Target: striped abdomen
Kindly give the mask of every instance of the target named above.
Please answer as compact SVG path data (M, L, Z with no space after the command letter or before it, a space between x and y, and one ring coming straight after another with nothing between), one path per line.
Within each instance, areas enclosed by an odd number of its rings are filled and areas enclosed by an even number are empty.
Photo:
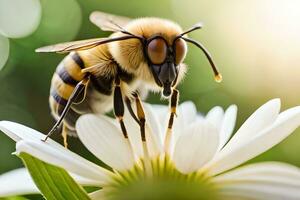
M94 113L102 113L112 110L113 83L115 75L118 73L118 68L109 51L107 45L102 45L88 50L77 52L73 52L66 56L57 68L52 79L50 99L50 106L53 116L58 119L65 107L69 98L73 91L77 83L84 79L86 73L82 72L83 69L88 71L90 78L86 94L82 93L71 107L63 121L69 130L70 131L75 132L75 123L81 114L93 112ZM81 101L84 97L84 102Z
M112 109L113 101L113 93L115 76L118 75L119 77L127 86L123 88L123 95L127 95L136 90L141 85L134 82L135 78L130 74L121 69L116 63L109 52L107 46L103 45L89 50L77 52L73 52L66 56L62 62L58 66L52 78L50 100L50 106L53 116L58 119L65 107L69 98L71 95L77 83L84 79L86 75L82 70L88 70L88 73L91 75L86 94L82 93L77 99L77 103L73 104L64 119L64 123L70 132L75 132L75 123L81 114L93 112L94 113L104 113L109 111ZM84 102L81 101L84 97Z
M84 78L85 74L80 71L84 68L84 63L80 56L76 52L72 52L61 61L56 70L54 74L51 82L50 97L49 99L50 103L50 108L53 116L58 119L66 105L68 100L76 85L78 83ZM78 118L81 115L71 107L67 115L64 119L64 123L70 131L74 131L75 122Z

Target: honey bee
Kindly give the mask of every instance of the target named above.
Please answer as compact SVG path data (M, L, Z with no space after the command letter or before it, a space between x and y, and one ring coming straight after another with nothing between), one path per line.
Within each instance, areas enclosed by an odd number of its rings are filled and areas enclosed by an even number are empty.
M161 92L163 97L168 98L170 102L170 115L168 129L171 131L177 105L179 92L176 88L184 76L187 68L183 62L187 52L187 43L191 43L201 49L207 58L213 70L216 81L221 81L221 75L218 71L208 51L198 42L187 37L187 34L202 27L200 22L184 32L177 23L164 19L151 17L132 19L96 11L90 15L90 20L102 30L114 32L107 38L98 38L64 43L38 48L35 52L46 52L69 53L59 64L52 78L49 101L52 114L57 121L46 137L44 141L62 124L62 132L65 146L67 146L67 135L76 135L75 124L78 118L84 113L105 113L114 110L115 116L118 120L124 137L127 138L127 132L123 119L125 104L132 116L141 127L141 138L145 142L145 117L140 96L145 97L149 91L156 91ZM136 102L136 114L132 109L131 105L132 101Z

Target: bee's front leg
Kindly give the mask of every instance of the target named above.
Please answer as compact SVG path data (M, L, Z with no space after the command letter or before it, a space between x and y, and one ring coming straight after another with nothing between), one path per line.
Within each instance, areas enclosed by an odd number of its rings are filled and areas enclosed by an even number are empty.
M143 108L142 103L139 96L137 92L133 93L133 95L135 99L136 103L137 117L139 121L141 135L142 141L146 141L145 128L146 119L145 118L145 113Z
M130 114L137 123L140 124L140 122L138 118L133 110L132 105L131 107L131 103L132 103L130 98L128 97L126 97L125 102L128 110Z
M177 89L173 89L171 98L170 99L170 116L169 118L167 131L165 139L165 150L167 153L169 152L171 136L172 132L172 130L174 122L174 118L176 115L177 108L179 96L179 91Z
M128 136L123 117L124 117L124 105L122 93L120 85L120 79L116 78L115 84L114 95L114 113L120 124L122 132L125 138L128 138ZM137 93L132 93L136 103L136 108L137 114L136 116L133 110L132 111L131 103L130 99L127 97L125 98L126 102L126 105L129 111L129 112L136 122L139 124L140 128L142 141L146 141L145 132L145 114L142 105L141 101Z
M174 118L176 114L178 102L179 91L176 89L174 89L172 93L172 95L170 101L170 115L168 123L168 129L170 129L171 130L173 126Z
M123 118L124 116L124 105L122 93L120 85L120 80L117 76L115 81L114 96L114 114L117 119L118 120L123 134L125 138L128 138L127 130L126 129Z

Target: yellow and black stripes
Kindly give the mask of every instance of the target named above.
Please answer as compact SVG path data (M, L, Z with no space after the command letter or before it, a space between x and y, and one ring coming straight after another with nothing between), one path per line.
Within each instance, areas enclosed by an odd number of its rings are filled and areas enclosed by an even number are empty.
M74 62L82 69L84 69L85 65L84 66L84 62L81 58L77 52L72 52L70 55Z
M105 100L110 96L114 95L115 99L116 116L120 119L120 123L124 136L127 137L127 133L122 119L124 111L123 99L120 86L120 80L129 84L134 79L133 75L123 70L111 59L106 58L104 59L96 59L96 50L92 50L77 52L73 52L66 56L62 62L58 66L53 76L51 85L50 100L49 100L52 113L57 121L56 125L52 129L49 133L50 135L59 125L62 121L66 127L73 132L75 131L75 123L81 114L91 112L98 112L92 108L89 104L95 102L95 98L100 104L103 98L103 106L107 106ZM80 104L83 102L86 104L88 109L83 112L77 110L77 105L72 104L75 103ZM100 67L94 70L95 71L83 72L89 70L82 70L94 67L95 65ZM96 91L102 95L100 99L94 95L91 91ZM119 82L115 83L117 77L119 77ZM99 57L103 57L102 53ZM80 88L77 87L84 87L84 89ZM103 51L97 51L98 53ZM74 96L76 92L76 98Z
M84 79L85 73L82 73L82 69L86 68L85 67L84 62L77 52L73 52L64 58L64 59L59 65L57 68L56 73L62 75L60 75L64 81L68 82L73 82L77 81L78 82Z
M69 85L76 86L76 83L77 85L79 81L75 80L68 72L65 67L64 68L62 64L61 66L58 67L55 73L57 74L64 83Z
M58 66L52 78L51 88L50 95L50 106L52 113L56 119L58 119L67 105L68 101L72 94L76 86L79 82L83 80L86 74L82 73L81 71L84 67L84 62L81 58L77 52L73 52L64 58L64 59ZM69 130L74 130L75 124L80 115L74 109L70 108L68 112L64 118L64 123Z
M80 56L76 52L72 52L60 63L52 79L51 96L55 99L58 104L65 106L67 101L72 93L76 85L84 78L85 74L80 71L84 68L84 63Z
M73 91L75 87L75 86L67 84L55 73L52 78L52 89L51 93L55 94L55 93L61 97L62 98L67 100L69 98Z
M62 98L56 91L57 90L52 89L50 93L51 97L56 101L53 103L58 103L60 105L65 106L67 103L67 99ZM58 113L57 106L54 107L56 107L55 112Z

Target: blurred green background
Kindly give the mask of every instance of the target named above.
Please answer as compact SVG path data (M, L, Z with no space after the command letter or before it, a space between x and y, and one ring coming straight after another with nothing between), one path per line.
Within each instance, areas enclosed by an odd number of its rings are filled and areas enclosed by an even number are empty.
M202 42L212 54L223 75L224 81L220 84L215 83L208 63L201 51L191 45L186 61L189 67L188 75L180 86L181 96L180 101L191 100L195 102L199 111L205 113L214 106L219 105L225 108L232 104L237 104L239 109L237 127L258 107L270 99L280 97L283 105L283 109L300 104L300 94L299 90L300 80L300 13L298 9L300 5L300 1L294 0L247 0L243 1L233 0L224 1L210 0L197 1L193 0L133 0L129 1L115 0L0 0L0 10L9 10L8 6L18 6L22 1L29 5L33 2L38 4L28 8L28 15L33 18L33 25L26 21L26 11L22 19L17 15L8 16L4 12L0 12L0 116L0 120L12 120L26 125L45 133L50 129L54 122L50 114L48 106L48 97L51 76L63 55L53 54L38 54L33 51L36 47L67 41L106 36L110 33L103 32L89 22L89 15L93 10L98 10L131 17L154 16L172 19L186 28L199 21L204 22L204 29L193 33L189 36ZM300 166L300 129L283 142L253 161L272 160L284 161ZM3 134L0 134L0 174L9 170L23 166L20 160L11 154L15 149L15 143ZM81 144L73 137L70 141L70 149L95 160ZM161 103L159 96L151 95L147 101L154 103ZM5 24L9 24L12 33L5 33L1 28ZM28 32L20 30L27 22L33 31ZM57 133L54 138L61 142L61 137ZM6 59L9 51L9 55L5 65L1 65ZM12 34L18 31L17 36ZM19 20L21 24L15 23Z

